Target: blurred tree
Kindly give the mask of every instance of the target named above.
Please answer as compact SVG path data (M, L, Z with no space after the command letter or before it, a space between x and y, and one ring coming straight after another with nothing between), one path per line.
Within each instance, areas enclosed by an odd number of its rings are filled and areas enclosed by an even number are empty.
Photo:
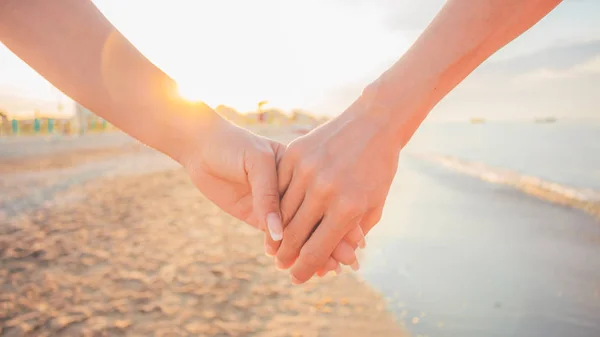
M260 111L258 112L262 111L262 107L267 104L268 104L268 101L261 101L259 102L258 103L258 107L257 111Z

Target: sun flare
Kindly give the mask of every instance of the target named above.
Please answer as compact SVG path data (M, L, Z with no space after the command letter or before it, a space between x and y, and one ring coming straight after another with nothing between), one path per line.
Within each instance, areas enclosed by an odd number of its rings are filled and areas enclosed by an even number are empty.
M177 90L179 95L184 99L193 102L198 102L203 101L202 93L203 92L196 87L197 86L186 84L182 85L180 81L177 81Z
M345 6L338 3L313 0L283 2L274 0L250 1L189 1L183 2L130 0L117 6L108 0L95 0L98 6L124 35L145 55L176 80L182 98L193 101L202 101L213 107L224 103L242 112L255 110L258 101L269 100L272 105L283 109L302 108L318 113L338 114L347 102L341 102L337 111L331 111L330 101L340 101L339 96L350 86L358 87L366 85L366 81L376 76L407 45L382 27L377 13L358 6ZM318 110L326 105L328 112ZM160 24L156 25L156 18L160 18Z

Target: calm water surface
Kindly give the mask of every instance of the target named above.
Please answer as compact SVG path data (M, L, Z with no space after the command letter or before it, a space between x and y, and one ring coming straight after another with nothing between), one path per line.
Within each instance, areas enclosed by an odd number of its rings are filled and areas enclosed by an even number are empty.
M600 222L577 210L553 205L523 194L508 187L490 184L406 155L401 161L399 171L391 190L382 221L371 234L362 261L361 275L388 299L390 308L414 336L581 336L600 337ZM445 154L494 166L511 169L571 186L600 189L600 124L561 123L544 125L509 123L474 125L453 123L428 125L417 134L407 151Z

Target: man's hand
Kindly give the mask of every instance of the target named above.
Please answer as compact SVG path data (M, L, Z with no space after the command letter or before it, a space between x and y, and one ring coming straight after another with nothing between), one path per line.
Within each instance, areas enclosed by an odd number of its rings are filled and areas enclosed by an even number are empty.
M292 281L296 284L305 282L327 263L330 256L339 250L339 245L358 225L365 234L379 221L390 186L396 171L400 149L391 134L386 131L387 124L383 116L374 113L358 101L344 114L291 143L279 165L279 189L284 193L281 203L281 210L285 226L282 242L277 252L277 259L280 267L287 267L294 264L291 270Z

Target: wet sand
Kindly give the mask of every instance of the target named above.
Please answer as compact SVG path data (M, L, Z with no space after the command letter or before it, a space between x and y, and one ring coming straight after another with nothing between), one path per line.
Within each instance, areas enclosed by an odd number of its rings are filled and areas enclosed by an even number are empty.
M460 337L498 336L600 337L600 220L580 209L525 193L514 187L504 184L493 184L417 157L405 156L401 159L397 176L391 188L382 220L369 234L359 274L384 295L393 311L413 336Z
M271 259L262 254L262 234L223 213L195 190L182 170L165 157L145 148L124 146L121 150L99 151L98 156L67 149L45 167L30 159L7 164L7 158L0 158L0 167L10 165L10 170L0 171L0 185L3 191L0 203L0 328L2 336L344 336L403 336L400 327L386 310L382 298L347 269L340 277L329 276L296 288L290 284L287 273L275 270Z

